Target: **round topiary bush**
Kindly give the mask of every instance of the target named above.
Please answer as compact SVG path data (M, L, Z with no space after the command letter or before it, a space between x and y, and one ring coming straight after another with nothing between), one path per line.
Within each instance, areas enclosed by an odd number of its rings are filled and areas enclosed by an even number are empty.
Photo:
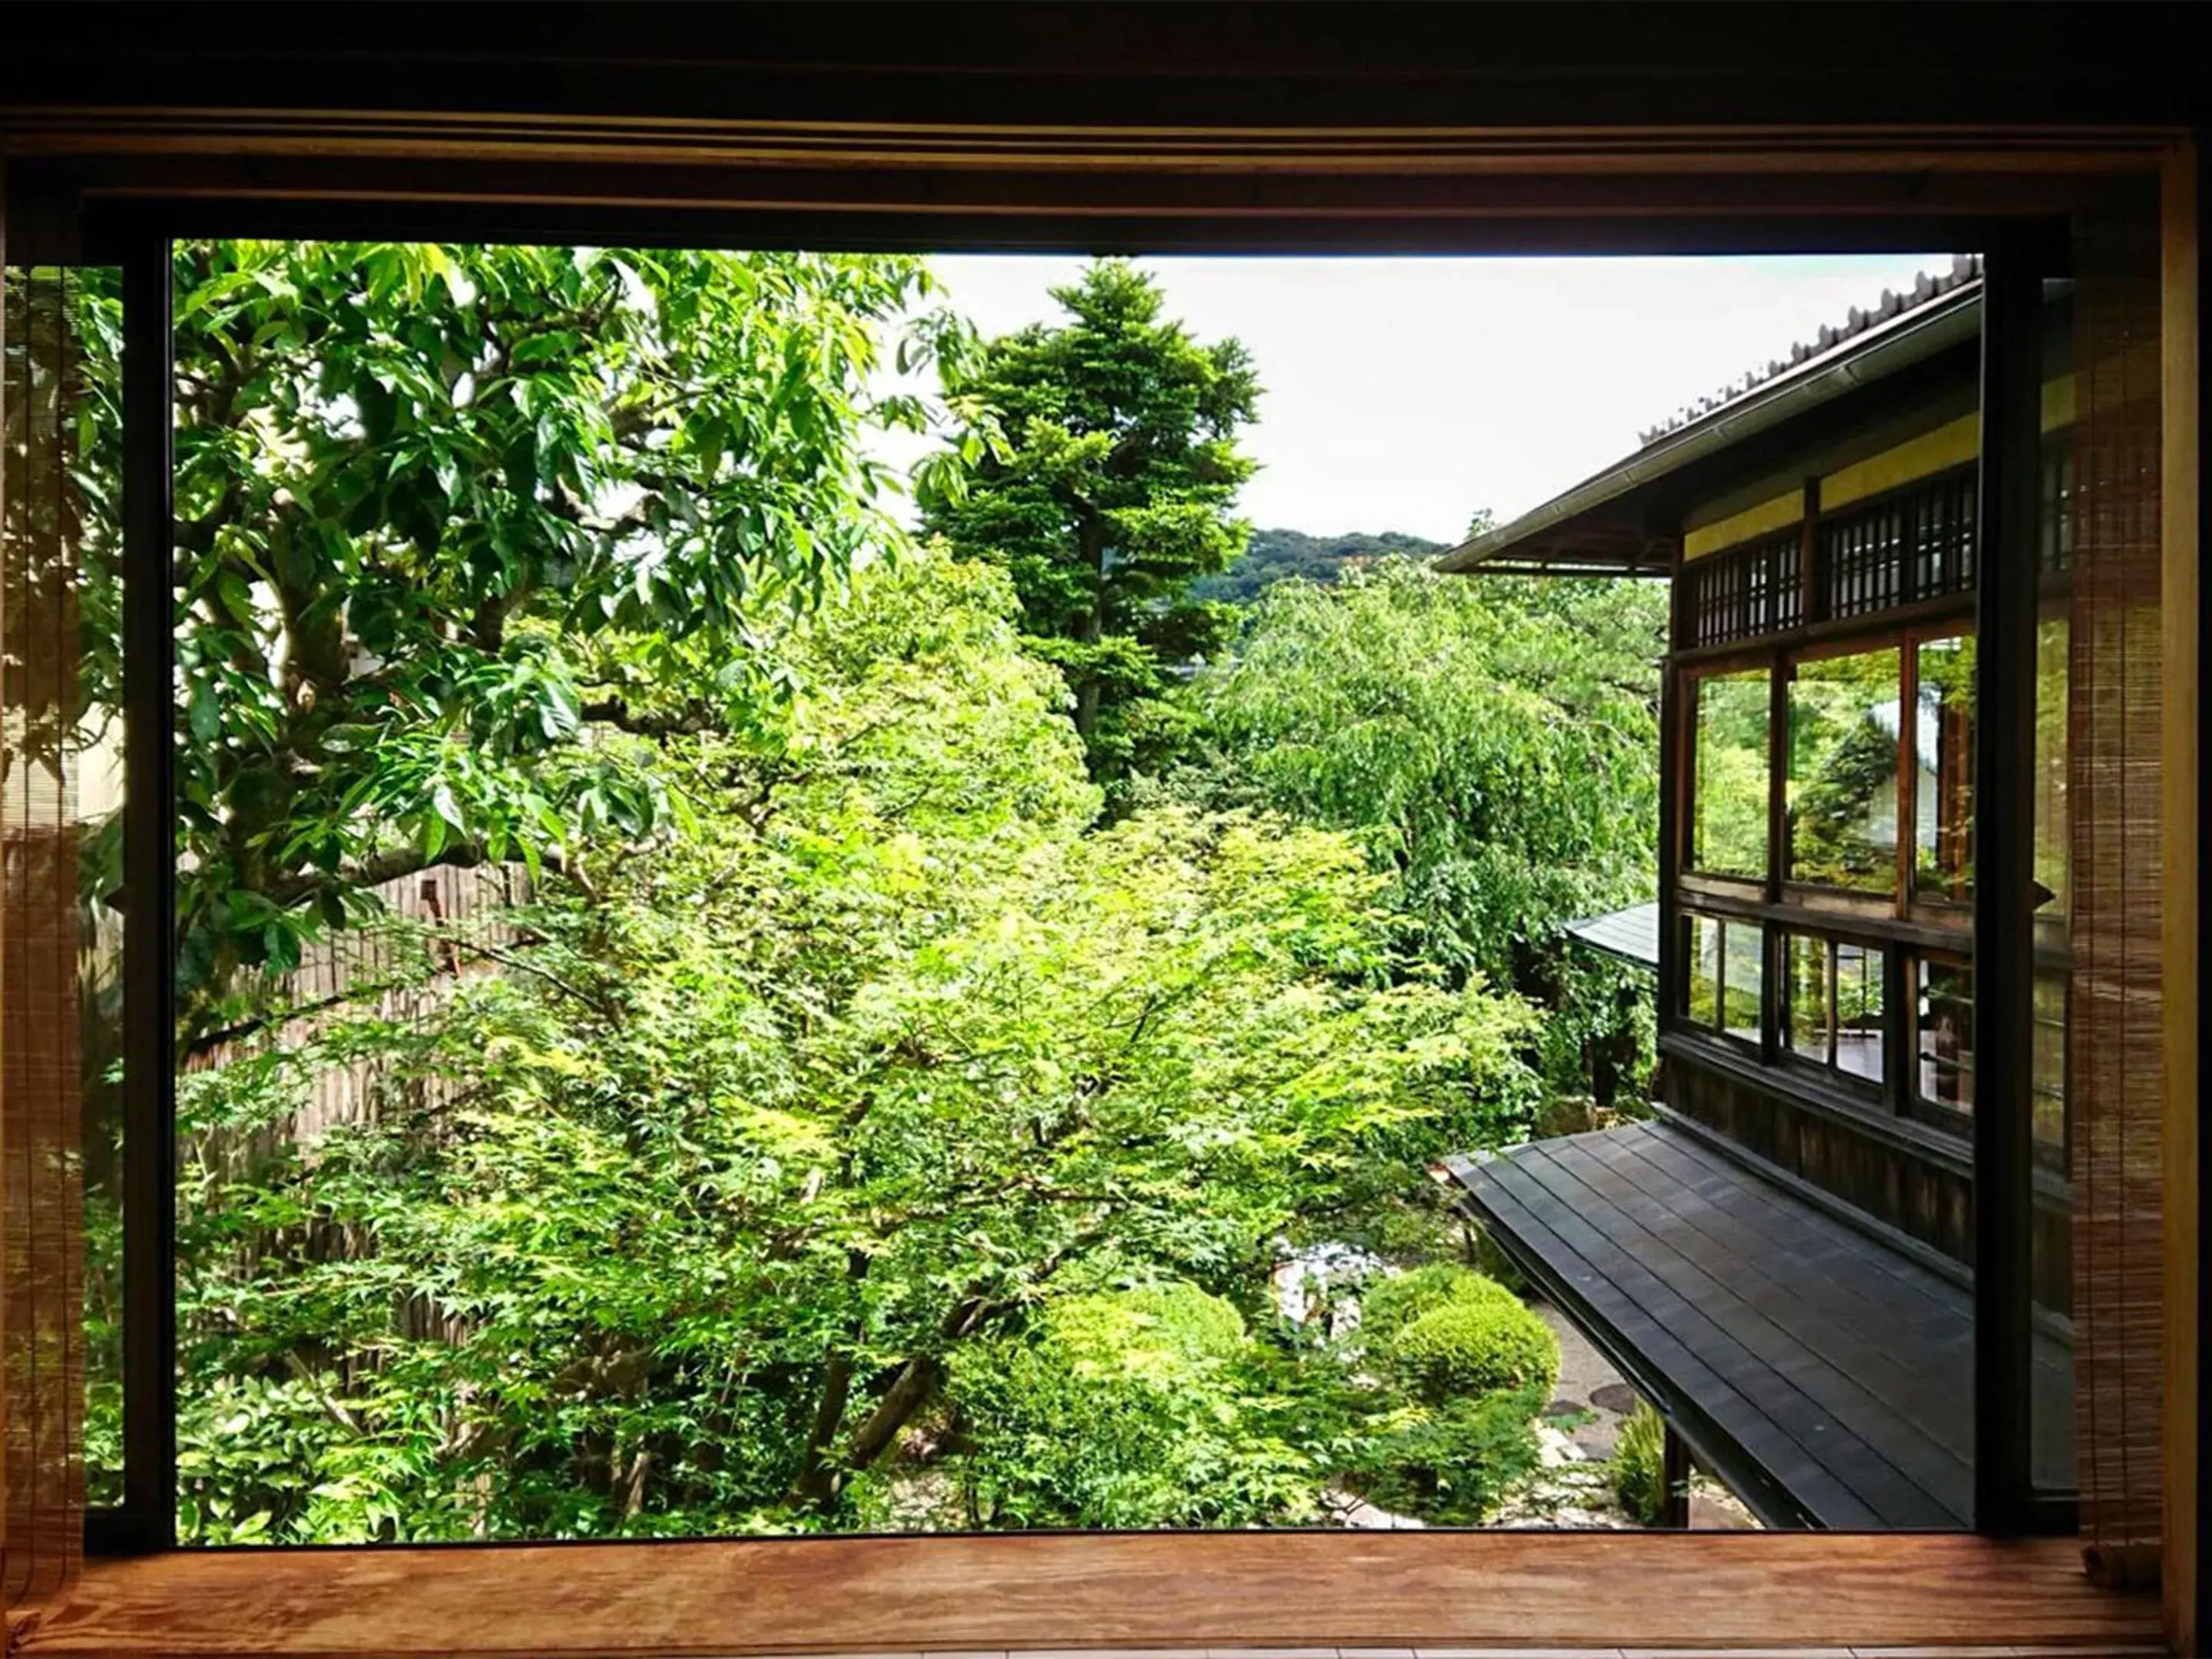
M1444 1263L1425 1266L1369 1279L1362 1288L1360 1297L1360 1327L1370 1346L1386 1340L1414 1319L1472 1291L1468 1287L1487 1282L1482 1275L1463 1266Z
M1503 1390L1528 1395L1540 1407L1556 1382L1559 1361L1557 1340L1537 1316L1497 1282L1461 1269L1461 1277L1439 1297L1432 1286L1423 1286L1421 1297L1430 1304L1399 1322L1387 1322L1370 1337L1369 1352L1376 1363L1410 1393L1433 1405ZM1407 1310L1398 1305L1385 1309L1395 1322Z

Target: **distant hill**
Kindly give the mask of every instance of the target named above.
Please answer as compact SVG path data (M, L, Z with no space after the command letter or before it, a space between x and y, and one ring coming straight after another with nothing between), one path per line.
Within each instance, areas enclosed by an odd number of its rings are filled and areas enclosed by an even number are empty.
M1194 598L1247 605L1267 586L1286 578L1303 578L1323 584L1334 582L1340 572L1391 554L1426 555L1442 552L1448 544L1397 532L1316 536L1288 528L1255 529L1244 554L1222 574L1203 579L1193 586Z

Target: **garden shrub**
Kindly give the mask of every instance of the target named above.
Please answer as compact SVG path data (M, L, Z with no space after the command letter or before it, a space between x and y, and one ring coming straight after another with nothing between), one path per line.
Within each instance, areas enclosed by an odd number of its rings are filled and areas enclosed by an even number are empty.
M1465 1280L1480 1276L1462 1267L1445 1261L1370 1279L1363 1287L1360 1298L1361 1328L1370 1344L1384 1340L1413 1319L1452 1299Z
M1386 1510L1446 1524L1476 1524L1485 1519L1505 1488L1536 1468L1540 1453L1532 1420L1544 1401L1534 1389L1507 1389L1431 1406L1421 1401L1407 1402L1374 1421L1351 1460L1351 1474L1365 1498Z
M961 1472L975 1518L998 1527L1233 1526L1311 1518L1320 1474L1304 1454L1279 1435L1254 1376L1258 1357L1235 1308L1187 1282L1166 1285L1075 1295L1051 1303L1030 1331L981 1345L957 1360L950 1389L969 1450Z
M1663 1419L1648 1402L1641 1402L1624 1421L1607 1469L1611 1488L1622 1510L1644 1526L1657 1526L1663 1518L1666 1500Z
M1368 1350L1374 1363L1411 1394L1435 1407L1479 1395L1506 1390L1532 1394L1540 1408L1558 1378L1559 1354L1556 1339L1536 1315L1504 1286L1468 1269L1431 1267L1398 1277L1420 1282L1393 1293L1384 1283L1380 1320L1368 1328Z
M1557 1341L1539 1317L1498 1281L1462 1265L1436 1264L1371 1280L1362 1293L1360 1340L1376 1389L1347 1471L1362 1495L1383 1509L1453 1525L1481 1522L1507 1486L1536 1467L1539 1453L1533 1420L1549 1399L1559 1372Z

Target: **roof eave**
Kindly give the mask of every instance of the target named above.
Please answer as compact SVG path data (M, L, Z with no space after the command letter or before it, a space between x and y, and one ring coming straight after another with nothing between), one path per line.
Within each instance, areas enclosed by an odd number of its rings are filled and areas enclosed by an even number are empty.
M1436 556L1432 567L1443 573L1463 574L1492 567L1500 556L1598 508L1613 504L1688 465L1972 337L1981 285L1977 278L1901 315L1887 325L1855 335L1838 345L1664 436L1505 526L1482 533ZM1638 567L1607 566L1625 574Z

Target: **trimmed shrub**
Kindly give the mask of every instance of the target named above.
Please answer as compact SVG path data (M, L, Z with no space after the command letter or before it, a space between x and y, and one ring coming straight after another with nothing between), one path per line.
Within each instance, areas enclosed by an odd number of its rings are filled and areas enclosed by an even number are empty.
M1411 1321L1450 1301L1471 1283L1483 1282L1483 1276L1464 1267L1446 1262L1369 1279L1361 1289L1359 1325L1369 1345L1383 1340Z
M1537 1467L1540 1452L1532 1422L1541 1399L1526 1391L1504 1390L1433 1407L1416 1402L1402 1406L1375 1423L1353 1455L1350 1471L1365 1498L1383 1509L1446 1524L1475 1524L1484 1520L1507 1486Z
M1379 1407L1358 1437L1350 1471L1364 1496L1385 1509L1453 1525L1480 1522L1509 1485L1536 1467L1539 1449L1532 1420L1551 1396L1559 1367L1556 1339L1536 1315L1498 1282L1465 1267L1441 1263L1370 1281L1362 1296L1360 1342L1376 1384Z
M1557 1340L1540 1318L1500 1285L1465 1269L1454 1269L1449 1284L1424 1283L1385 1302L1385 1322L1367 1339L1372 1361L1407 1392L1433 1407L1502 1390L1534 1396L1534 1410L1540 1407L1556 1382L1559 1361Z

